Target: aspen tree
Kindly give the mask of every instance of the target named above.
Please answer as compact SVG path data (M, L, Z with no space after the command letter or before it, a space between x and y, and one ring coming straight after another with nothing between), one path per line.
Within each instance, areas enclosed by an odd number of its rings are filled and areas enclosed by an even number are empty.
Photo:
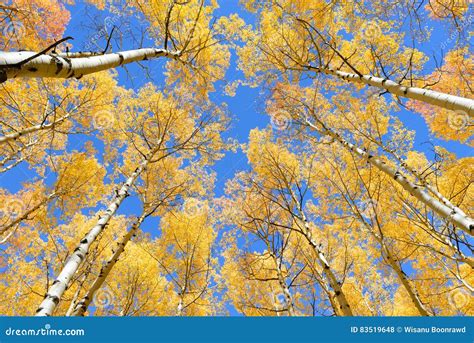
M165 95L156 93L149 97L150 88L144 87L140 96L148 96L148 100L143 99L141 106L150 106L155 116L150 119L156 124L141 126L134 132L133 127L122 128L123 137L131 140L131 145L128 152L130 159L126 161L131 172L126 180L116 192L105 212L99 219L96 224L83 238L65 265L48 292L44 300L37 310L37 315L52 315L63 294L67 288L72 277L76 272L84 260L91 246L99 235L104 231L108 223L122 203L130 194L133 187L141 175L151 163L156 163L174 154L181 152L188 154L195 150L201 149L205 150L205 146L218 143L220 137L205 130L208 125L219 124L223 114L218 112L210 113L198 113L191 111L190 104L183 108L178 108L179 104L175 102L174 94ZM149 120L148 108L139 114L139 119L142 123ZM131 112L129 119L135 122L137 113ZM127 106L133 106L135 100L127 99ZM184 130L176 124L180 122L186 126ZM161 106L155 109L156 101L161 102ZM137 162L137 153L141 158L141 162ZM149 151L143 154L142 149ZM208 105L204 104L204 112ZM115 139L121 138L114 135ZM210 140L208 134L212 135ZM196 105L195 109L200 109Z

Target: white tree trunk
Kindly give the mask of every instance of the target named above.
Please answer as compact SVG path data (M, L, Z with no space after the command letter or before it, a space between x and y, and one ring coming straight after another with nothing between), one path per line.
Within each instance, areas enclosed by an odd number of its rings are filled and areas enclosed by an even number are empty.
M411 281L403 271L401 267L398 262L392 254L390 250L385 243L382 237L374 232L371 227L364 219L358 209L356 214L371 234L381 246L381 253L383 258L387 263L395 272L402 285L408 294L414 305L422 316L429 316L431 315L425 307L420 298L416 290L412 285Z
M179 302L177 308L177 316L182 316L183 312L183 296L185 295L180 295Z
M419 187L408 180L401 172L390 167L383 161L370 154L347 141L335 132L323 126L323 133L335 139L347 149L355 153L366 160L378 169L391 177L412 195L422 202L444 219L452 223L469 234L473 236L474 228L474 220L471 218L442 203L438 200L430 195ZM319 132L322 132L310 122L306 120L306 123L311 127Z
M125 234L120 242L118 242L116 249L113 254L106 263L101 269L99 274L94 281L92 285L85 294L82 298L76 305L70 316L84 316L87 309L94 297L96 291L100 289L105 281L110 272L114 266L125 249L126 246L131 239L136 233L139 228L146 217L146 215L144 212L132 226L130 230Z
M406 290L410 298L420 314L420 315L425 316L430 316L430 313L426 309L419 296L416 290L412 287L411 280L409 280L399 264L394 258L391 253L382 240L378 240L381 242L383 251L382 253L384 258L396 273L405 290Z
M76 305L82 288L86 280L90 270L86 271L88 272L85 272L80 281L79 287L77 289L75 293L68 309L66 313L66 316L70 316Z
M86 257L92 244L96 239L98 235L102 232L123 201L128 195L129 190L139 176L146 168L154 153L151 153L140 165L125 182L121 188L116 194L113 200L108 207L104 215L99 219L97 223L85 236L69 258L57 278L49 289L44 299L36 311L36 316L48 316L52 315L60 300L67 288L71 280Z
M276 257L273 253L270 253L271 256L274 262L280 287L281 290L285 299L285 306L289 316L295 316L295 312L294 308L293 299L290 291L283 276L281 269ZM278 302L279 300L277 296Z
M464 216L468 215L458 207L451 203L451 201L444 196L436 189L428 183L425 179L416 169L412 168L397 154L392 150L388 149L384 146L382 144L378 144L383 150L389 153L394 156L396 160L400 163L400 166L410 172L420 183L425 188L439 199L444 205L448 206L451 210L456 212Z
M369 75L365 75L359 76L358 74L345 72L328 68L309 67L309 69L326 74L333 75L341 79L351 82L361 83L379 88L387 91L395 95L421 101L436 106L455 111L461 111L474 118L474 100L457 96L420 88L415 87L403 86L391 80Z
M72 77L79 78L85 75L117 67L126 64L138 61L161 57L167 57L176 59L180 57L180 52L172 52L163 49L147 48L139 49L86 57L74 57L77 56L84 56L83 53L75 55L72 52L67 58L68 54L44 54L34 58L26 63L21 63L37 54L31 51L11 52L0 52L0 82L13 78L24 77L37 77L68 78Z
M341 313L345 316L353 316L352 310L343 291L341 286L331 268L323 253L319 248L317 244L312 239L310 231L306 231L305 235L308 241L316 252L318 257L319 262L323 268L323 272L326 276L330 285L334 292L334 295L338 302L340 309Z
M305 229L303 233L305 237L317 254L318 260L321 265L323 269L323 273L327 278L330 286L334 292L334 295L338 302L340 309L341 313L345 316L353 316L353 313L342 288L324 255L319 246L313 239L309 223L300 203L294 198L297 203L298 209L302 218Z

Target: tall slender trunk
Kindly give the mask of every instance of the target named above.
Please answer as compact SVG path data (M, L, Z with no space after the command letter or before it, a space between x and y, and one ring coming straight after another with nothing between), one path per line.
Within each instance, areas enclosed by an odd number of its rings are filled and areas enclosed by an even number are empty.
M314 241L309 223L309 222L303 209L303 205L298 199L290 187L289 190L293 200L295 203L299 212L303 223L304 229L302 232L303 235L316 253L319 263L323 268L322 272L326 277L331 288L334 292L334 295L337 300L339 305L339 309L342 315L347 316L354 316L341 285L338 281L334 273L320 248L320 246ZM294 217L295 221L300 218Z
M458 206L454 205L451 201L444 196L436 189L428 183L424 177L415 169L411 167L393 150L389 149L379 142L376 144L386 152L390 154L399 162L401 167L402 167L414 176L420 183L424 187L430 192L438 198L443 204L447 206L452 210L462 215L467 216L465 212L461 210Z
M344 139L342 136L330 129L320 122L323 127L322 133L332 137L348 150L355 153L372 165L384 173L391 177L407 191L430 208L442 218L452 223L472 236L474 232L474 220L467 216L444 204L423 190L418 186L411 182L398 170L393 169L383 161L361 149ZM309 126L319 132L321 131L310 122L306 121Z
M69 307L66 313L66 316L70 316L76 306L80 293L89 274L92 266L92 264L90 264L90 266L83 275L80 280L79 286L78 287L72 299Z
M139 176L145 169L156 151L155 148L135 170L122 186L115 196L113 200L108 207L104 215L99 219L97 223L85 236L69 258L58 276L49 289L44 299L36 311L36 316L48 316L53 314L55 309L59 303L62 296L66 290L73 276L77 271L85 259L92 244L98 236L105 228L123 201L128 195L129 190Z
M273 307L276 314L279 318L281 315L281 309L278 305L279 301L276 294L273 292L273 288L272 290L272 294L273 298L272 300L274 305Z
M352 310L348 302L344 292L333 271L320 248L318 244L314 240L312 236L311 230L306 216L303 210L302 205L294 196L292 193L295 202L296 201L298 209L302 218L305 230L304 230L303 234L306 239L315 251L319 262L323 268L323 274L326 276L330 286L334 292L335 297L338 301L341 313L345 316L353 316Z
M425 316L429 316L431 315L427 310L421 300L416 290L412 285L406 274L404 272L399 264L395 259L386 245L382 240L380 240L383 250L382 255L386 261L396 273L405 290L406 290L410 298L420 314L420 315Z
M357 206L356 206L352 197L344 195L343 197L354 213L365 227L369 233L381 246L381 254L384 260L395 272L400 281L410 297L415 306L421 315L426 316L430 315L423 304L416 290L407 276L403 271L401 266L400 266L387 245L384 240L383 234L377 219L376 221L379 233L375 232L373 226L368 223L365 219ZM349 191L344 183L344 190L349 193ZM341 192L342 190L337 186L336 186Z
M120 256L124 251L126 246L128 243L136 233L146 217L146 213L143 213L138 219L132 226L130 230L124 235L121 241L117 244L117 248L109 259L106 263L101 269L98 275L91 286L86 293L82 298L76 305L74 309L70 315L73 316L84 316L84 315L94 296L95 292L101 288L107 277L114 266L118 260Z
M72 77L79 78L85 75L114 68L122 65L138 61L161 57L167 57L175 59L179 58L181 52L171 52L164 49L144 48L94 56L81 57L85 55L63 54L42 54L36 57L37 53L29 51L13 52L4 52L0 53L0 83L12 78L25 77L37 77L68 78Z
M295 316L295 312L293 300L291 293L287 285L282 273L281 268L276 257L273 253L270 253L271 256L274 262L277 274L279 284L282 292L285 298L285 306L289 316Z
M464 112L471 117L474 117L474 100L448 94L425 89L400 85L399 83L386 79L369 75L360 75L327 68L320 68L311 66L307 69L322 73L335 76L339 78L350 82L361 83L379 88L387 91L395 95L421 101L433 105L450 110L459 111Z
M180 294L179 297L179 302L177 308L177 316L182 316L184 307L183 302L183 300L184 294Z
M47 124L40 124L29 127L11 134L10 134L0 137L0 144L1 144L14 140L16 140L21 137L27 134L52 128L57 125L60 124L70 117L70 113L58 119L51 123Z

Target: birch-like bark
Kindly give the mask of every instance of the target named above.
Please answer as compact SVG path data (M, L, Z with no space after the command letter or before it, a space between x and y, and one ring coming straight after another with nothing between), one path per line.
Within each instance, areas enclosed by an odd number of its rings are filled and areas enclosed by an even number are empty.
M420 314L420 315L425 316L430 316L430 314L425 307L420 298L416 290L412 286L410 280L409 280L399 264L394 258L391 254L389 250L386 246L385 243L381 242L383 250L384 250L383 254L384 258L396 273L405 290L406 290L410 298Z
M28 51L12 52L0 52L0 82L4 82L8 79L24 77L76 78L80 78L84 75L110 69L133 62L162 57L166 57L176 59L180 58L180 52L172 52L164 49L146 48L138 49L100 55L91 55L83 58L84 53L74 55L73 53L67 54L44 54L33 58L37 53ZM31 57L31 61L23 62Z
M91 286L86 293L82 298L76 305L70 316L84 316L85 312L87 311L88 307L93 299L95 294L102 286L109 274L112 269L118 260L120 256L124 251L126 246L128 243L136 233L146 217L146 213L143 213L138 220L134 223L129 231L124 235L122 239L118 244L116 249L113 254L106 263L101 269L98 275Z
M277 296L273 291L273 289L272 288L273 302L274 306L273 307L276 314L279 318L281 315L281 309L279 308L278 303L279 302Z
M339 78L350 82L361 83L379 88L398 96L404 97L420 101L446 109L456 111L461 111L474 118L474 100L448 94L425 89L414 87L403 86L396 82L386 79L369 75L360 75L353 73L344 72L339 70L335 70L331 68L320 68L311 66L307 69L322 73L335 76Z
M353 313L342 288L330 266L319 246L312 237L312 235L308 220L307 219L299 204L298 203L300 215L302 216L304 227L305 229L303 233L306 239L315 251L317 255L319 262L323 268L323 274L327 277L329 284L333 290L336 298L339 304L340 309L341 313L345 316L353 316Z
M76 305L79 298L80 293L83 286L90 272L90 267L84 274L81 279L80 282L79 286L76 291L74 295L69 307L66 313L66 316L70 316L74 309Z
M108 207L104 215L99 219L97 223L86 235L81 241L67 261L60 273L49 289L44 299L36 311L36 316L48 316L52 315L60 300L69 285L70 281L85 259L92 244L98 236L105 228L125 198L129 195L128 191L132 186L141 173L145 170L155 151L148 155L146 159L139 165L122 186L115 196L113 200Z
M10 170L19 164L27 159L27 156L23 156L15 161L11 164L4 168L0 169L0 174L3 173L8 172L6 171Z
M454 205L451 201L444 196L436 189L428 183L424 177L415 169L411 167L393 150L388 149L384 145L377 141L377 145L381 147L384 151L392 155L400 164L400 166L406 170L414 176L420 183L424 187L430 192L438 198L444 205L448 206L451 210L456 212L464 216L467 216L465 212L461 210L458 206Z
M464 215L444 204L407 179L401 172L390 167L385 162L370 154L369 154L364 150L347 141L337 133L323 125L322 133L332 137L348 150L353 152L384 173L391 177L413 196L433 210L437 214L444 219L452 223L472 236L474 232L474 220L468 216ZM309 126L319 132L322 132L310 122L306 121Z
M35 132L49 129L60 124L70 117L71 115L70 113L58 119L51 123L45 124L40 124L32 126L14 133L10 134L0 137L0 144L3 144L7 142L16 140L21 137L27 134Z
M411 281L404 272L398 262L393 256L390 250L385 243L382 237L373 232L371 228L364 219L359 212L357 212L358 216L367 228L372 235L377 241L381 246L382 257L390 266L395 272L397 276L413 303L420 315L425 316L429 316L431 315L425 307L419 296L417 291L412 285Z
M184 295L182 294L180 294L179 298L179 302L177 308L177 316L182 316L183 312L184 305L183 304L183 299Z
M6 164L12 160L23 151L36 144L37 142L38 144L38 140L36 140L34 141L29 143L21 146L18 150L13 152L7 156L1 161L0 162L0 167L4 167ZM13 168L8 166L1 170L5 170L5 171L10 169ZM27 157L22 157L21 160L23 160ZM18 164L17 162L15 165Z
M281 270L280 266L276 257L273 253L270 253L271 256L274 262L277 274L279 284L282 292L285 298L285 306L289 316L295 316L295 312L293 300L291 293L286 283Z
M353 212L365 227L369 233L377 242L381 247L381 254L384 260L394 270L402 285L408 294L421 316L430 316L430 313L426 309L419 296L416 289L403 271L401 266L395 258L387 245L386 245L378 220L375 221L378 227L379 233L375 232L373 227L365 220L359 209L355 204L353 199L349 196L343 196L349 206L351 207ZM344 187L347 191L347 188L344 184Z

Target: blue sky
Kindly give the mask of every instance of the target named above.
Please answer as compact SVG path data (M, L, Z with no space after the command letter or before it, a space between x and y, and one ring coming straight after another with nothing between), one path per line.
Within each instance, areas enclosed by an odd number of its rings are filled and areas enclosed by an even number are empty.
M242 144L247 141L250 130L257 127L262 128L269 124L269 117L262 112L264 100L260 94L260 89L241 86L234 97L225 96L219 91L211 95L214 101L227 103L232 116L232 126L223 136L235 138ZM123 30L127 30L119 15L108 13L101 13L92 6L86 5L79 0L74 6L70 6L71 20L64 35L75 37L71 42L74 46L73 50L81 50L85 47L94 47L94 41L99 47L104 47L106 43L105 39L91 40L95 33L94 28L106 26L110 32L112 25L118 25ZM472 149L467 146L455 141L446 141L435 138L430 135L424 120L419 114L403 109L396 114L408 128L416 132L415 141L415 149L425 152L432 158L429 142L445 147L448 151L453 152L459 157L464 157L472 155ZM222 196L225 182L232 178L236 171L248 168L247 160L240 150L236 153L229 152L222 160L217 162L213 169L217 172L216 196ZM120 84L128 88L138 89L143 84L150 81L143 69L135 64L126 65L127 72L122 68L117 68ZM21 182L33 178L34 174L24 162L18 167L0 176L1 184L12 192L16 192L21 189ZM440 57L440 46L449 38L449 33L439 22L431 22L433 29L433 34L429 42L417 47L430 56L435 52ZM254 17L240 7L237 0L220 1L220 8L215 12L216 16L238 13L247 23L254 24ZM164 80L162 76L163 60L151 60L144 63L148 68L154 82L158 84ZM227 72L226 78L230 81L243 76L236 68L236 57L233 53L231 66ZM69 149L80 149L83 143L91 137L79 136L70 137ZM124 41L121 49L131 49L138 48L136 42L128 42ZM434 63L431 58L425 69L429 74L434 67ZM142 47L153 47L153 41L145 39ZM135 22L130 25L132 30L139 26L143 28L143 24ZM99 151L102 147L98 142Z

